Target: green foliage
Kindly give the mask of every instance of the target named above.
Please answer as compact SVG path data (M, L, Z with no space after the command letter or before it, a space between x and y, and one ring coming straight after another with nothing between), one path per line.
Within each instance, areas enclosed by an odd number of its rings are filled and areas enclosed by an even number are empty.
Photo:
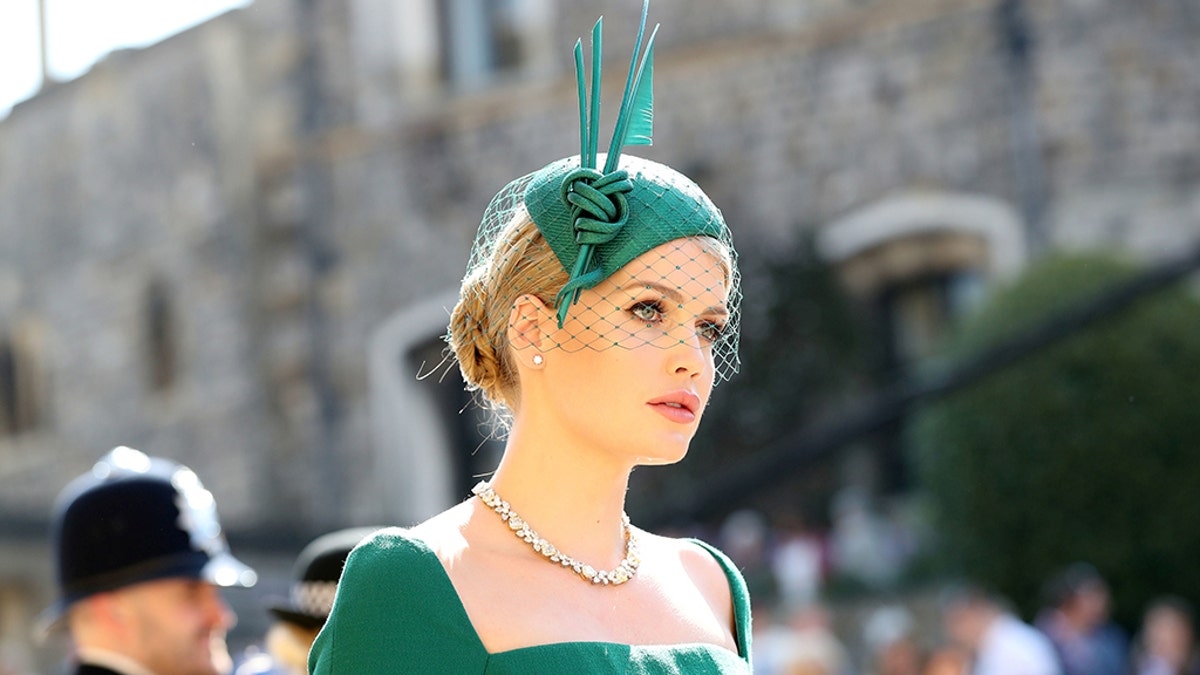
M1034 610L1042 583L1064 564L1083 559L1097 566L1111 583L1119 617L1131 623L1151 596L1169 591L1200 600L1200 540L1191 531L1200 518L1200 423L1196 378L1200 371L1200 303L1182 287L1145 297L1131 307L1037 353L922 412L913 428L919 476L940 536L939 552L950 569L1001 590L1027 612ZM966 359L984 347L1056 316L1060 311L1131 275L1134 270L1110 258L1078 257L1047 260L997 296L954 338L952 354Z

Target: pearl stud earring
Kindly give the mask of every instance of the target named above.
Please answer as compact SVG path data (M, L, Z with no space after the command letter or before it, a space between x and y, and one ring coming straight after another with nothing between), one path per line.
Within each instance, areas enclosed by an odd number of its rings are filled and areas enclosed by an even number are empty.
M541 366L544 362L544 357L540 354L535 354L532 358L533 365L537 366Z

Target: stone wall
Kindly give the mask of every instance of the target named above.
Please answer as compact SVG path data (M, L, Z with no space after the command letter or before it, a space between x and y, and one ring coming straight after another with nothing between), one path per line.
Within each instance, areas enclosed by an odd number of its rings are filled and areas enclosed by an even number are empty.
M0 535L36 541L57 490L114 444L131 445L189 463L216 495L226 526L244 540L291 554L306 537L334 525L402 520L386 494L413 479L380 475L394 449L376 446L371 433L367 356L373 333L392 316L454 293L482 208L507 180L577 150L576 105L569 50L593 25L595 4L526 0L530 23L527 67L466 87L441 84L432 50L418 41L389 46L387 35L414 29L402 20L438 13L414 0L351 0L319 4L311 17L289 0L261 0L146 49L116 53L75 81L51 87L0 121L0 336L23 335L45 418L37 429L0 438ZM1022 106L996 21L995 3L984 0L855 0L789 1L655 0L651 20L663 22L656 53L656 145L636 151L692 174L726 212L748 271L808 231L895 196L910 194L978 195L1023 209L1022 168L1032 161L1045 173L1044 218L1052 245L1063 248L1114 247L1156 260L1200 235L1200 123L1200 13L1184 0L1028 0L1033 42L1029 98L1038 144L1021 164L1013 134ZM611 124L640 3L614 3L606 18L605 135ZM161 288L176 356L174 382L157 390L151 376L147 293Z
M369 462L364 416L365 346L372 330L399 308L455 286L482 206L507 179L574 150L575 94L565 62L550 73L465 92L448 91L408 110L387 130L357 126L351 43L352 5L315 16L318 103L305 98L301 17L285 0L263 0L150 48L114 54L86 75L23 103L0 126L0 226L5 245L0 321L37 333L50 421L42 431L0 442L12 488L1 497L7 506L38 511L61 478L84 468L106 447L124 441L186 461L217 486L227 519L241 527L276 519L259 501L265 493L285 497L278 508L291 514L321 482L305 465L321 459L312 437L317 405L306 390L314 339L309 308L320 309L331 382L338 401L337 449ZM788 244L796 235L898 192L924 191L976 193L1018 203L1011 156L1009 77L999 51L992 3L979 0L821 3L794 17L783 2L689 4L660 0L653 11L665 25L657 56L657 144L641 152L695 174L726 212L748 259ZM1032 2L1036 114L1048 181L1050 230L1059 246L1111 245L1162 256L1195 232L1198 129L1196 17L1182 2L1063 2ZM178 381L164 393L149 387L145 352L146 290L157 279L167 291L179 341ZM636 11L622 7L608 16L608 102L616 98ZM552 17L564 51L591 26L590 12L574 6ZM345 513L384 516L350 497ZM406 100L401 89L369 94Z

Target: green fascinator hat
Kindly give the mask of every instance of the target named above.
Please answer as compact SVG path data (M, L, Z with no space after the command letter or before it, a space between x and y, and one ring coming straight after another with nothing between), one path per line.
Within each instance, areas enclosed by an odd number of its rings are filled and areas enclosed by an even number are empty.
M563 287L549 290L561 328L583 290L593 288L635 259L661 245L678 239L702 237L716 241L728 256L726 286L728 316L719 340L713 344L717 380L726 379L736 371L740 293L740 279L730 233L719 209L694 182L668 165L622 154L625 147L652 144L654 43L658 25L644 41L649 0L645 1L624 92L607 153L598 152L603 18L597 21L591 33L591 79L585 78L582 40L575 42L574 59L579 100L580 152L513 181L492 198L477 235L464 282L509 253L512 243L503 240L514 219L528 215L569 277Z
M593 287L642 254L674 239L697 236L725 239L728 232L720 212L695 183L668 166L640 158L626 156L621 162L619 170L601 175L595 170L581 169L579 157L563 159L536 172L525 190L525 204L530 216L572 278L556 298L561 324L578 290Z

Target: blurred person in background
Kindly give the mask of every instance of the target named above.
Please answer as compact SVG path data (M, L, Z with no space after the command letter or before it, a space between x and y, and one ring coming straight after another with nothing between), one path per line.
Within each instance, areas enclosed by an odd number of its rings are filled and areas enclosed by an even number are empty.
M800 514L780 513L778 517L779 524L776 530L775 542L770 553L770 565L774 583L780 602L786 606L798 606L815 601L818 597L825 577L826 557L826 548L822 537L808 528ZM751 593L754 598L754 589L751 585Z
M926 657L920 671L921 675L968 675L970 671L970 655L968 651L956 644L943 644L934 647Z
M772 563L771 529L767 518L761 513L753 509L739 509L729 514L723 521L718 534L718 540L724 552L738 567L745 580L752 597L773 598L778 596L779 589Z
M1144 615L1142 627L1135 646L1132 671L1134 675L1200 675L1200 659L1195 648L1194 615L1191 605L1182 599L1168 596L1157 599L1148 607Z
M903 547L899 545L899 534L894 526L876 512L870 493L864 488L852 486L841 489L835 496L831 505L830 560L832 571L836 576L857 581L875 590L882 590L892 585L899 576L904 564Z
M254 571L231 556L217 517L215 499L189 468L125 447L116 448L102 458L91 471L72 481L56 499L52 536L60 598L40 619L40 633L65 625L74 647L70 672L81 675L228 675L233 663L224 640L237 618L221 597L217 587L251 586L258 580Z
M915 635L915 621L911 613L903 606L887 606L875 610L866 621L863 631L863 641L869 661L867 675L919 675L921 671L922 651Z
M789 614L786 625L788 630L786 635L777 646L777 662L774 672L784 675L846 675L849 671L850 662L845 648L832 629L828 610L820 604L813 603L795 609Z
M780 603L761 597L752 600L752 612L753 620L752 629L754 649L754 675L778 675L785 656L790 649L792 630L787 624L788 612Z
M1097 569L1088 563L1075 563L1051 578L1045 589L1046 607L1039 613L1035 625L1050 638L1063 666L1064 675L1124 675L1128 662L1128 644L1124 633L1109 620L1111 604L1108 586Z
M347 557L357 544L378 528L366 527L340 530L319 536L303 548L295 563L289 598L269 607L274 619L264 638L265 651L255 649L247 654L235 671L235 675L306 675L309 649L329 615L333 604L338 582Z
M1032 626L1022 621L1007 609L1004 603L979 587L963 586L949 590L941 601L946 634L956 643L971 652L973 664L970 675L1063 675L1053 647L1046 636Z

